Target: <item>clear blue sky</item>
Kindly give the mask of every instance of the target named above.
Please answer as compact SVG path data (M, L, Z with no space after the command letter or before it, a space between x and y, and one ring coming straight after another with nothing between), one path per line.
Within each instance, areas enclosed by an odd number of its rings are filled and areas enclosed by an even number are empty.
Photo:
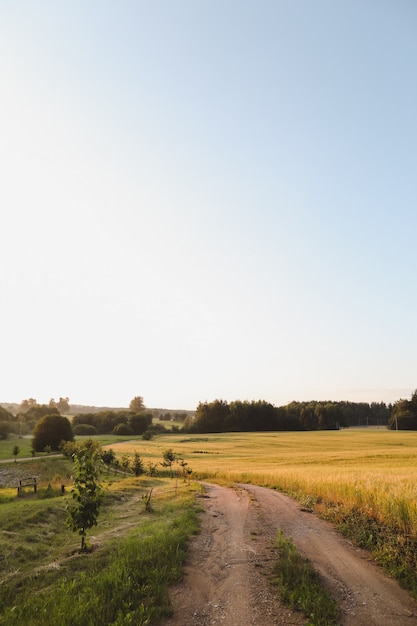
M411 0L315 0L198 0L90 0L19 2L0 0L0 292L1 298L0 401L11 402L34 396L39 402L68 395L73 403L126 406L135 395L143 395L146 406L194 409L199 401L264 399L278 405L294 400L392 401L409 396L417 385L417 114L417 4Z

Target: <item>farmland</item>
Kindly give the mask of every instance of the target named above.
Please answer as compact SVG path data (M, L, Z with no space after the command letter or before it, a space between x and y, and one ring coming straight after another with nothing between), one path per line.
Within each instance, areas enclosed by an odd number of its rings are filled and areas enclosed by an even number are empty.
M377 561L417 597L417 505L417 433L382 429L347 429L339 431L327 431L296 433L236 433L199 436L179 436L167 435L150 442L126 442L117 446L117 451L125 453L135 450L150 458L159 455L164 448L173 447L193 469L195 477L225 484L236 482L251 483L283 491L302 502L307 508L335 523L342 532L354 540L358 545L371 551Z
M305 509L313 511L330 520L360 545L372 551L376 559L417 597L416 564L417 513L415 504L417 492L417 433L379 429L347 429L339 431L284 433L236 433L201 435L163 434L150 440L107 437L101 440L102 445L113 449L119 458L139 452L146 468L148 463L158 466L158 476L137 478L110 474L105 502L96 527L91 534L92 551L87 555L77 554L77 537L65 527L65 498L60 493L60 485L65 484L67 495L71 486L71 463L60 458L37 456L31 461L15 460L12 455L13 444L18 442L23 460L25 448L21 439L1 441L0 458L9 457L10 461L0 464L0 524L3 540L0 558L1 602L6 612L0 619L0 623L38 623L35 616L46 610L53 612L55 623L85 623L86 607L75 613L71 598L75 588L82 605L91 603L87 583L91 579L94 589L103 588L103 599L110 588L123 588L124 599L114 597L115 610L106 616L99 612L100 601L90 607L92 623L125 623L122 618L134 606L142 607L144 618L132 614L133 623L145 624L150 615L155 621L170 612L165 588L179 578L188 535L197 529L195 496L199 491L198 485L179 479L170 479L168 469L161 466L164 451L171 449L193 470L192 477L228 485L235 482L250 483L283 491L302 502ZM129 574L123 571L122 562L126 561L126 551L139 550L144 540L158 552L163 538L181 546L170 566L149 564L154 576L157 566L172 573L165 579L158 582L150 597L135 595L137 588L127 589ZM20 476L40 475L38 497L16 498L16 488L2 483L1 474L9 475L14 471ZM145 512L144 498L153 488L153 512ZM182 539L166 532L167 528L178 529ZM48 599L59 589L60 601ZM171 549L164 543L163 551L168 555ZM153 608L152 602L157 602L159 609ZM109 564L116 579L110 576Z
M282 490L315 504L342 505L348 508L365 510L378 519L397 526L407 533L417 536L417 433L382 429L345 429L347 430L292 433L237 433L197 436L165 435L148 442L128 441L112 446L118 454L138 452L148 459L160 457L164 449L171 447L188 462L196 477L227 482L247 482Z

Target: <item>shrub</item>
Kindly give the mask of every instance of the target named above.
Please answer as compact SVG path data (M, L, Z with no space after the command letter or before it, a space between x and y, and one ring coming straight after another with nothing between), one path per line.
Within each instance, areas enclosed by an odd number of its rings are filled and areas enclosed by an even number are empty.
M129 425L128 425L124 423L120 423L115 426L115 427L112 434L117 435L128 436L133 434L132 430Z
M109 466L115 462L116 458L115 454L113 450L113 449L110 448L102 451L101 456L102 460L105 465Z
M135 414L131 415L128 422L133 434L139 435L144 433L152 422L152 414L148 413L144 413L140 414Z
M55 451L59 450L62 441L73 441L73 433L71 424L67 418L56 414L51 414L43 416L36 424L34 430L34 435L32 443L32 446L35 451L43 451L49 446L51 450Z
M78 435L82 436L85 435L90 436L97 435L97 431L96 427L91 424L79 424L74 427L73 431L74 435Z

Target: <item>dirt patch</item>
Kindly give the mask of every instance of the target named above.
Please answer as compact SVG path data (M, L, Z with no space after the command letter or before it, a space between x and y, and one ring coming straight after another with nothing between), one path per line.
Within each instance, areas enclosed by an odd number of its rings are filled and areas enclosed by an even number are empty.
M184 582L172 590L173 617L163 622L172 626L207 626L215 624L234 625L253 625L276 626L302 625L305 621L297 614L279 604L276 592L272 589L264 575L270 571L277 552L272 548L272 537L265 530L262 519L247 492L241 488L231 489L205 484L206 496L200 500L205 511L201 519L201 532L193 541L190 549Z
M11 464L6 467L0 467L0 487L4 488L17 487L19 483L19 480L23 480L30 476L34 476L29 472L27 467L21 467L17 464L11 465ZM35 473L34 477L39 478Z
M372 563L366 553L355 548L335 531L331 525L303 510L295 501L275 491L250 485L241 485L231 489L205 483L206 494L201 500L203 509L201 533L192 542L183 582L172 589L171 598L174 611L173 617L163 622L167 626L206 626L217 624L228 626L278 626L303 625L305 621L302 616L281 605L277 598L277 590L270 583L268 578L277 555L272 542L281 529L313 563L340 605L340 624L344 626L409 626L417 624L417 603L394 581L384 576L380 569Z

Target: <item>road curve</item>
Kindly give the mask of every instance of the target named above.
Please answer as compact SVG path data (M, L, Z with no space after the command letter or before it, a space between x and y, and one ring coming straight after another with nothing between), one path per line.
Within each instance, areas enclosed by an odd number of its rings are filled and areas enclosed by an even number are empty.
M272 543L280 530L290 537L301 552L311 560L340 606L340 626L417 626L417 603L391 579L387 578L369 559L366 553L355 548L326 522L303 510L297 502L276 491L252 485L237 485L232 489L204 482L205 494L202 498L201 532L191 543L183 581L170 591L174 615L163 622L164 626L207 626L217 624L224 626L300 626L305 623L304 617L281 605L277 596L277 590L271 585L268 577L277 555Z

